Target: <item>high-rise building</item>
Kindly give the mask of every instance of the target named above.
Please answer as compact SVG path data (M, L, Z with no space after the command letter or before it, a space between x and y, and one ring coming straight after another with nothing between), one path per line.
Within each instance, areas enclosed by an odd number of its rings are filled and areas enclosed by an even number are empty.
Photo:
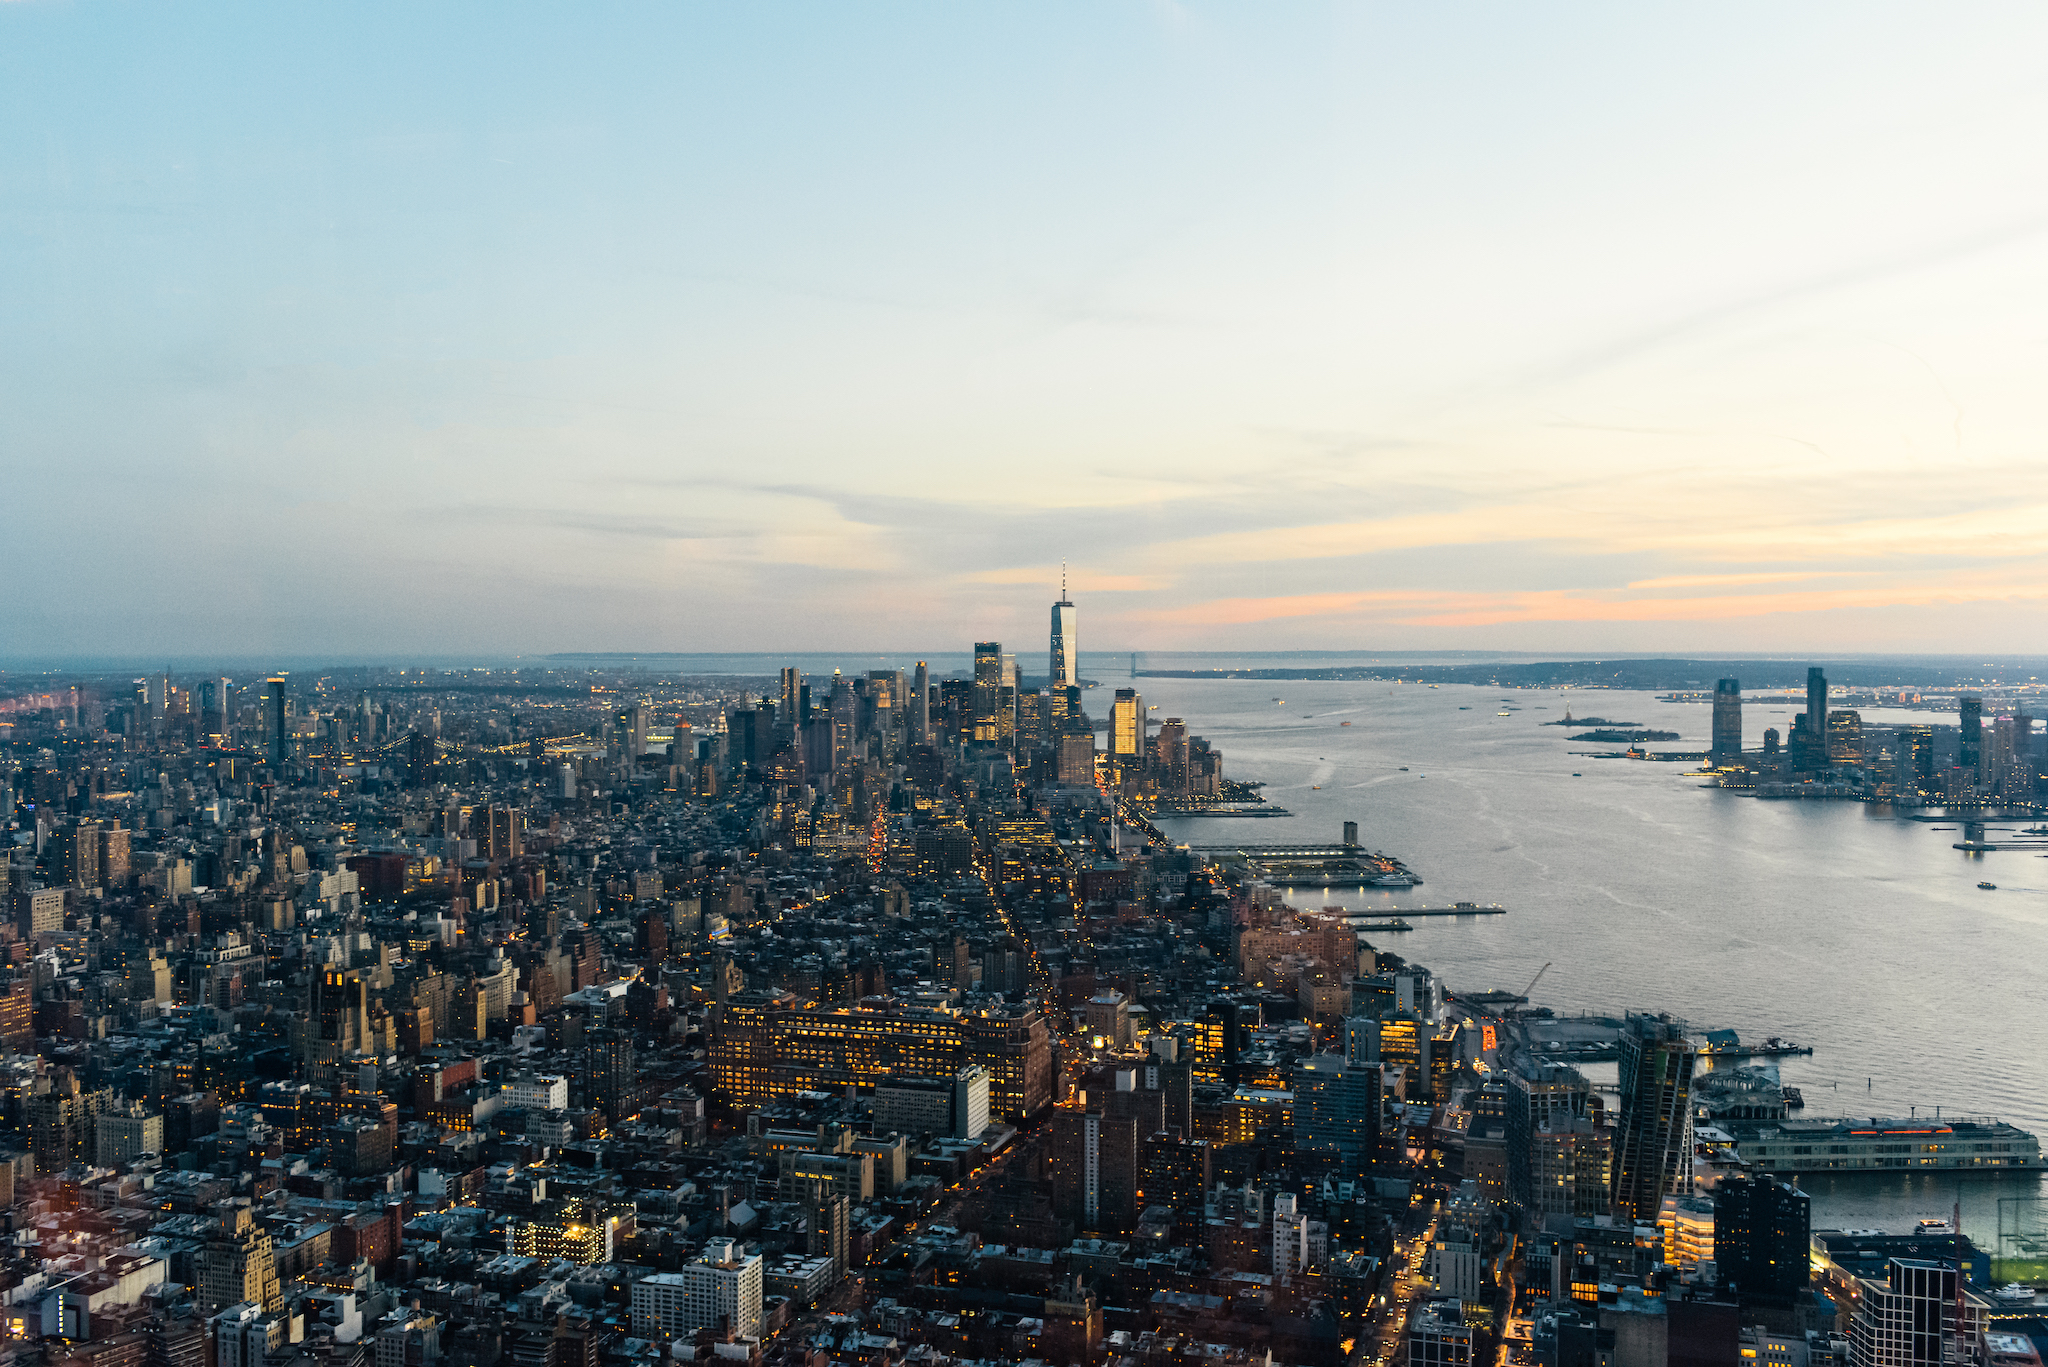
M1696 1055L1682 1019L1629 1012L1620 1042L1620 1117L1615 1136L1613 1172L1613 1211L1643 1224L1654 1224L1665 1195L1685 1193L1689 1185L1692 1148L1690 1078Z
M1550 1183L1538 1183L1538 1134L1565 1131L1588 1113L1592 1089L1586 1077L1567 1065L1536 1060L1518 1054L1506 1070L1505 1126L1506 1184L1510 1201L1539 1220L1574 1210L1572 1193L1559 1187L1552 1172Z
M974 662L972 708L972 738L975 743L994 744L999 738L998 718L1004 684L1003 653L999 642L976 642L974 648Z
M1980 769L1982 760L1982 697L1974 694L1965 694L1960 700L1960 740L1958 762L1961 767L1973 775Z
M1742 703L1739 679L1727 678L1718 681L1713 701L1711 757L1717 764L1738 761L1742 752Z
M1935 741L1933 728L1929 726L1911 726L1901 728L1899 742L1899 768L1897 780L1899 787L1909 793L1930 793L1934 791L1934 763Z
M1308 1057L1295 1067L1293 1078L1294 1105L1293 1120L1297 1147L1335 1150L1349 1166L1369 1161L1376 1145L1381 1098L1381 1075L1378 1065L1349 1065L1343 1055L1331 1054Z
M588 1103L593 1109L602 1111L614 1125L638 1111L634 1099L635 1060L632 1034L628 1031L605 1028L588 1031L585 1037L585 1084Z
M1982 1303L1965 1291L1959 1308L1956 1267L1917 1259L1894 1258L1888 1263L1884 1280L1860 1278L1850 1336L1850 1361L1858 1367L1941 1367L1974 1361L1975 1324ZM1965 1312L1958 1322L1958 1308Z
M1049 676L1051 686L1055 688L1079 686L1076 606L1068 600L1063 582L1061 599L1051 607L1050 654Z
M924 744L930 741L930 686L928 665L920 659L915 665L908 716L912 743Z
M1813 748L1813 760L1823 767L1831 760L1827 750L1826 723L1828 687L1822 667L1809 667L1807 678L1807 707L1806 714L1809 743Z
M1828 713L1826 747L1830 763L1837 766L1858 767L1864 762L1864 740L1860 713L1853 710L1836 710Z
M1135 689L1121 688L1116 690L1111 711L1111 754L1121 765L1141 761L1145 752L1145 706L1141 696Z
M289 740L286 717L286 680L281 677L273 677L267 681L269 713L268 726L271 763L281 769L289 754Z
M1139 1128L1135 1114L1117 1108L1101 1109L1092 1106L1063 1106L1054 1116L1050 1150L1053 1203L1056 1214L1082 1232L1108 1235L1128 1232L1133 1226L1139 1174Z
M1763 1175L1739 1174L1722 1177L1713 1192L1713 1252L1722 1285L1731 1285L1743 1303L1786 1307L1809 1286L1810 1274L1810 1198L1795 1187Z
M256 1222L249 1200L243 1198L232 1201L219 1216L219 1232L201 1247L194 1260L202 1309L211 1314L231 1305L247 1301L273 1311L279 1307L281 1299L279 1281L275 1268L272 1238L266 1227Z
M1153 1134L1143 1143L1139 1210L1162 1206L1174 1210L1176 1236L1191 1244L1198 1242L1204 1223L1204 1202L1215 1179L1210 1141L1185 1138L1182 1129L1171 1128Z

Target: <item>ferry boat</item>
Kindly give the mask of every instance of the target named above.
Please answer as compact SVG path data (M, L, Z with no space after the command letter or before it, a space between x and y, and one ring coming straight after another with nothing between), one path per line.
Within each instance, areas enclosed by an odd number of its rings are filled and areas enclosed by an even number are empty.
M1976 886L1982 890L1996 890L1997 886L1995 883L1984 881L1979 881Z
M1780 1172L1869 1172L2040 1169L2044 1166L2038 1138L2011 1125L1986 1116L1952 1120L1874 1118L1864 1123L1842 1118L1791 1119L1761 1123L1721 1122L1736 1134L1736 1151L1743 1160L1765 1170Z

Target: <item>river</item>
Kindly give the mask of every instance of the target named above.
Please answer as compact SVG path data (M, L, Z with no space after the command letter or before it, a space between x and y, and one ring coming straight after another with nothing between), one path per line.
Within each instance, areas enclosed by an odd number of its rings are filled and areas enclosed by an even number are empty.
M1415 931L1378 936L1374 943L1432 968L1452 990L1521 989L1548 963L1533 1000L1562 1014L1668 1010L1702 1028L1734 1028L1750 1044L1775 1034L1814 1048L1813 1057L1784 1060L1782 1079L1803 1089L1807 1115L1992 1114L2037 1133L2048 1131L2048 1025L2037 999L2048 958L2048 865L2029 852L1967 855L1950 847L1962 834L1854 801L1764 801L1703 787L1694 765L1592 758L1574 751L1615 750L1542 723L1590 714L1682 734L1652 749L1706 750L1711 709L1620 690L1545 691L1409 684L1105 678L1105 686L1139 686L1155 721L1176 715L1223 753L1226 777L1265 782L1264 797L1294 814L1285 819L1161 821L1167 835L1193 844L1332 842L1356 819L1362 844L1402 859L1425 883L1405 891L1290 889L1290 902L1398 915L1403 907L1500 902L1507 916L1414 921ZM1917 1217L1947 1213L1959 1190L1955 1176L1806 1179L1816 1226L1909 1227ZM2039 1194L2039 1175L1963 1181L1964 1228L1986 1248L1995 1243L1999 1198ZM1797 704L1777 701L1745 708L1746 744L1757 747L1766 724L1786 732ZM1921 713L1865 713L1867 721L1941 721ZM1091 691L1090 711L1108 712L1108 698Z

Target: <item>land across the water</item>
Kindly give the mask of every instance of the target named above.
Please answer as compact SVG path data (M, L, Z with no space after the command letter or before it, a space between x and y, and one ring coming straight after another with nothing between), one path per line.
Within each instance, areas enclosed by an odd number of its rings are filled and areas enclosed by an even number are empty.
M1674 731L1648 729L1630 730L1599 729L1574 735L1573 740L1609 743L1630 743L1646 741L1667 742L1682 739L1682 734Z

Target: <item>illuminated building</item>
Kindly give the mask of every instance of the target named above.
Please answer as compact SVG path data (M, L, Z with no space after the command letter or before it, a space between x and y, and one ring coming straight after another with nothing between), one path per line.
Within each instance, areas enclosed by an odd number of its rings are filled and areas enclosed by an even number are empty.
M58 1172L76 1163L89 1163L94 1159L93 1142L96 1118L112 1109L112 1089L83 1090L72 1068L61 1066L53 1071L49 1090L26 1097L23 1109L38 1172Z
M1328 1225L1298 1210L1298 1198L1293 1192L1280 1192L1273 1197L1273 1219L1272 1274L1276 1282L1287 1283L1303 1272L1318 1269L1328 1261Z
M1827 714L1827 751L1830 763L1839 766L1860 767L1864 761L1864 746L1862 724L1860 714L1852 710L1837 710Z
M1415 1313L1407 1327L1407 1363L1412 1367L1470 1367L1473 1361L1473 1329L1462 1322L1460 1305L1455 1301L1445 1301Z
M1681 1019L1630 1012L1620 1039L1620 1119L1616 1130L1612 1204L1614 1212L1644 1224L1654 1223L1665 1194L1683 1194L1690 1179L1692 1143L1691 1074L1697 1056Z
M619 1217L587 1199L573 1198L563 1202L540 1202L530 1217L514 1221L509 1250L517 1256L538 1258L546 1265L562 1259L585 1267L612 1259Z
M1739 681L1728 677L1717 682L1713 703L1710 758L1718 764L1739 760L1742 752L1742 700Z
M109 1110L98 1116L94 1128L97 1166L106 1167L131 1160L145 1153L160 1154L164 1152L163 1134L164 1122L162 1114L148 1114L138 1100L125 1110Z
M1672 1195L1663 1198L1657 1223L1663 1238L1663 1259L1667 1265L1690 1271L1703 1261L1715 1261L1715 1201L1709 1198Z
M1134 689L1122 688L1116 690L1111 710L1110 753L1121 763L1141 762L1145 753L1145 707L1141 695Z
M998 738L998 716L1001 700L1001 691L1005 685L1002 648L999 642L977 642L974 646L974 669L972 687L971 739L977 743L994 744Z
M1013 1123L1033 1118L1053 1103L1052 1031L1038 1011L1028 1009L1007 1014L975 1014L960 1018L967 1059L988 1069L990 1076L990 1110L992 1115Z
M1049 681L1054 689L1079 686L1077 621L1075 604L1068 600L1063 583L1061 600L1052 606L1051 619Z
M1735 1131L1737 1155L1755 1167L1775 1172L1902 1170L1907 1171L1998 1168L2038 1168L2043 1166L2039 1142L2036 1136L1996 1120L1885 1120L1867 1123L1842 1119L1820 1118L1803 1120L1779 1120L1754 1125L1737 1122L1724 1126Z
M1965 694L1959 701L1960 738L1958 764L1972 776L1979 770L1982 760L1982 697L1974 694Z
M747 1339L760 1336L764 1274L760 1254L742 1255L736 1241L726 1238L710 1239L699 1259L675 1273L656 1273L634 1281L631 1296L633 1334L656 1341L685 1337L702 1328Z
M271 1236L264 1227L256 1223L249 1203L245 1198L233 1201L219 1217L219 1232L201 1247L194 1260L202 1309L210 1314L240 1302L250 1302L272 1311L279 1307L281 1299Z

